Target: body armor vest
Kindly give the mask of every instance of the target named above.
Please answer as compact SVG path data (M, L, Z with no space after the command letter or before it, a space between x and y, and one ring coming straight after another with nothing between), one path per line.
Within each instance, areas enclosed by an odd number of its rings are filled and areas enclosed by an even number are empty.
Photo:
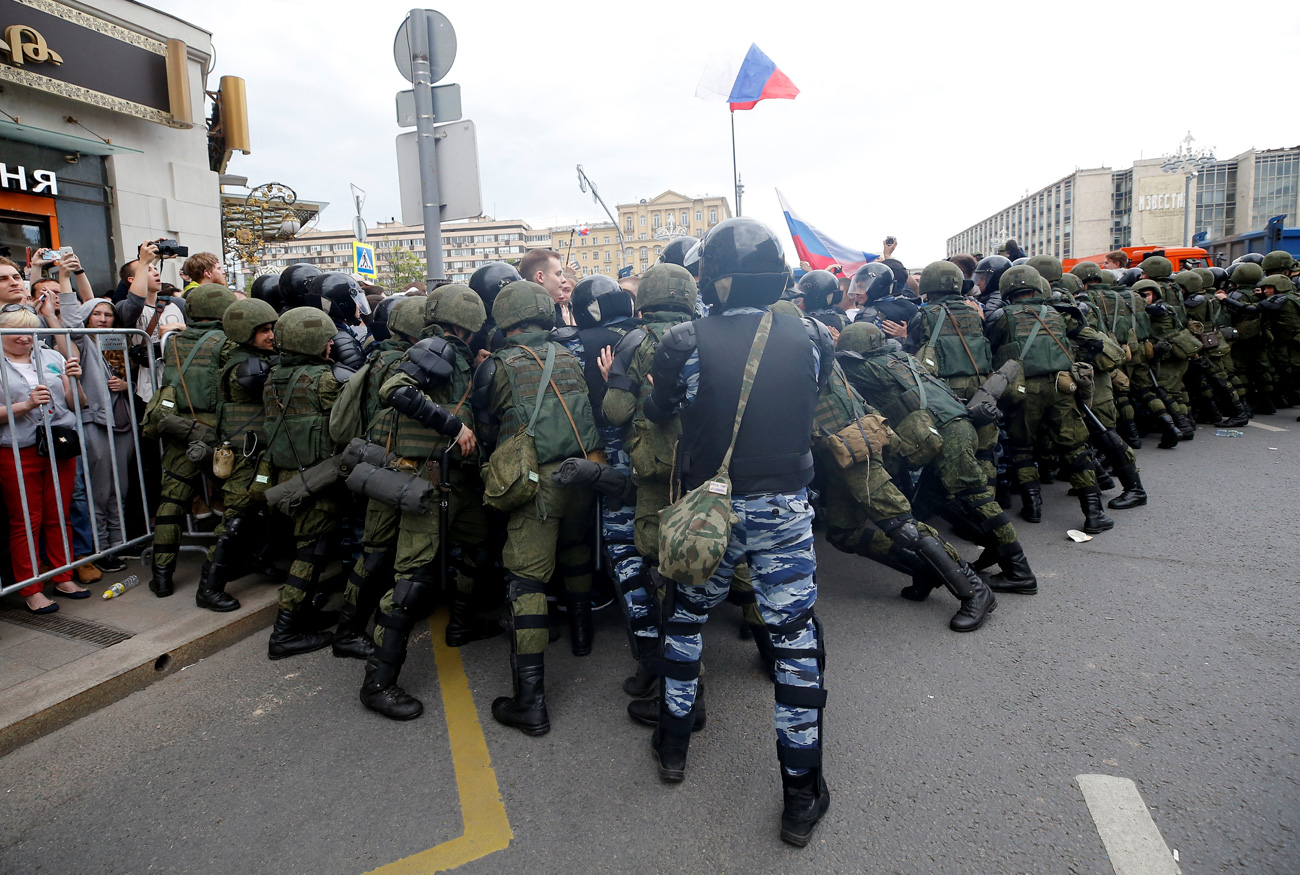
M1010 332L1008 344L1015 343L1015 357L1021 361L1026 377L1046 376L1061 371L1071 370L1072 362L1060 345L1068 343L1065 324L1060 314L1036 298L1029 301L1007 305L1002 311L1009 324Z
M396 413L382 406L380 400L380 389L411 346L408 342L391 339L380 342L377 352L369 362L369 369L365 377L366 385L361 399L362 409L362 420L365 424L367 440L377 444L387 445L393 435Z
M221 372L218 383L222 390L222 400L220 408L220 438L225 441L234 441L249 433L255 434L260 442L265 436L264 426L265 410L262 390L252 391L239 384L237 376L238 367L250 359L260 354L240 344L231 354Z
M542 465L572 457L580 457L601 446L587 391L586 379L578 359L558 344L554 344L555 356L551 379L560 396L548 386L541 386L541 378L547 353L547 343L538 348L511 346L493 354L505 369L513 402L502 418L501 434L512 435L526 428L536 402L538 391L545 391L534 431L534 442L538 464Z
M220 401L221 354L227 340L218 322L193 324L169 341L163 356L164 364L163 385L175 388L178 406L183 413L191 413L210 424L215 423Z
M991 348L984 334L982 321L978 313L960 298L950 297L927 304L921 310L924 321L925 341L917 357L921 364L937 376L945 379L957 377L985 377L993 370Z
M453 368L451 379L430 387L423 392L428 398L459 417L463 423L472 426L473 417L470 408L469 395L472 373L468 358L468 348L448 334L445 338L456 347L459 354ZM393 448L397 455L420 462L437 459L453 439L447 437L411 418L390 412L388 416L395 417ZM458 460L464 459L457 447L452 453L452 458Z
M309 467L332 456L334 448L329 436L329 413L322 403L318 387L323 375L331 373L331 367L326 364L309 363L294 365L277 364L268 377L264 393L265 420L264 428L267 433L269 458L272 465L284 471Z

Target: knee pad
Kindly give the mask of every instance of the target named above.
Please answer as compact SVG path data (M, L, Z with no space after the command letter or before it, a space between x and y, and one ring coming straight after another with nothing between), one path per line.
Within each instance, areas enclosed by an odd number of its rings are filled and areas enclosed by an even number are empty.
M892 541L899 544L903 549L914 549L916 544L922 539L914 517L906 516L881 521L876 523L877 527Z

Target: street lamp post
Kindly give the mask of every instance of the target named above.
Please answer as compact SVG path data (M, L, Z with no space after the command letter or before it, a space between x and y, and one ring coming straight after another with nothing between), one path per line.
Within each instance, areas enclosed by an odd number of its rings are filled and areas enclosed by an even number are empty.
M1201 170L1216 161L1212 150L1206 149L1194 150L1192 146L1194 139L1189 131L1173 155L1166 156L1160 168L1167 173L1183 173L1185 177L1184 220L1184 230L1183 243L1185 247L1190 245L1190 225L1191 207L1190 188L1192 179L1196 178Z

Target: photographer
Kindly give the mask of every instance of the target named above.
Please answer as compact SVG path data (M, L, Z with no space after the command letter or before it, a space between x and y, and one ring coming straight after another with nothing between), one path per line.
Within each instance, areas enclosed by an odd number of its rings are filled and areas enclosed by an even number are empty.
M139 328L147 333L155 345L155 360L159 360L161 340L168 332L185 329L184 312L170 298L159 295L163 286L159 270L164 256L160 254L160 245L175 241L157 240L142 243L138 250L139 258L127 267L133 267L128 295L117 307L116 325ZM155 376L148 368L148 356L143 344L132 347L131 362L139 368L136 393L145 403L151 398L156 388Z

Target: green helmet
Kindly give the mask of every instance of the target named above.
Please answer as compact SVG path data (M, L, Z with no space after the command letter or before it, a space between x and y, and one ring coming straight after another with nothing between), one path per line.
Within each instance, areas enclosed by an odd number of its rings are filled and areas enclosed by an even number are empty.
M882 330L872 322L855 322L845 327L838 338L837 349L845 351L855 352L865 355L871 355L885 347L886 338Z
M504 332L530 323L540 328L551 329L555 324L555 305L545 288L536 283L524 280L510 283L500 290L493 304L493 317L499 328Z
M432 314L437 302L444 293L448 285L443 285L429 291L422 298L424 305L424 317L426 326L432 325Z
M1285 293L1294 290L1295 286L1289 277L1281 274L1275 274L1266 277L1258 283L1259 288L1267 287L1271 287L1275 289L1277 293Z
M1037 255L1030 258L1026 263L1038 271L1041 276L1047 280L1049 284L1054 284L1059 281L1063 273L1061 262L1051 255Z
M1181 287L1184 295L1194 295L1199 293L1204 289L1204 284L1200 276L1192 270L1186 270L1178 273L1173 276L1173 281Z
M482 298L467 285L459 284L452 284L439 288L440 293L432 308L426 308L426 318L428 322L451 326L467 330L472 334L478 332L487 321L487 314Z
M926 266L920 274L919 283L919 294L924 295L961 294L964 278L961 269L949 261L942 260L933 262Z
M326 346L335 335L336 329L332 320L318 307L296 307L281 315L274 325L275 345L283 353L317 356L323 356Z
M272 306L265 301L253 298L236 301L228 306L222 317L223 329L227 337L236 343L247 344L251 342L256 331L260 326L277 321L278 315Z
M1004 271L999 281L999 291L1004 298L1008 298L1013 295L1019 295L1027 293L1036 294L1041 294L1042 290L1039 284L1041 277L1037 270L1027 264L1013 266Z
M651 267L642 275L636 298L637 307L642 311L673 310L693 315L698 297L697 285L694 278L686 268L672 263L659 263Z
M1100 268L1096 263L1088 261L1083 261L1076 264L1071 268L1070 273L1078 278L1085 284L1092 281L1103 281L1107 278L1103 276Z
M219 321L228 307L237 300L233 292L223 284L205 283L190 290L185 297L185 310L192 319L198 321Z
M1143 279L1138 281L1131 287L1131 291L1138 294L1142 294L1148 290L1153 290L1158 296L1161 288L1159 283L1151 279Z
M1295 268L1296 261L1290 253L1284 250L1274 250L1265 255L1260 264L1262 270L1267 274L1283 274Z
M773 303L767 308L774 314L792 315L803 319L804 314L793 301L783 299Z
M1196 268L1192 271L1201 279L1202 285L1202 290L1207 290L1213 288L1216 281L1213 272L1208 268Z
M1147 278L1154 279L1169 278L1173 273L1173 266L1169 259L1162 256L1149 256L1138 265Z
M425 323L424 316L424 301L418 297L407 297L391 306L388 313L387 326L391 334L400 334L408 338L415 339L420 338Z
M1083 290L1083 282L1079 277L1071 273L1064 273L1058 281L1058 285L1066 291L1072 296L1076 295Z
M1230 276L1230 281L1239 288L1253 288L1264 278L1264 272L1260 265L1250 262L1242 262L1232 269Z

